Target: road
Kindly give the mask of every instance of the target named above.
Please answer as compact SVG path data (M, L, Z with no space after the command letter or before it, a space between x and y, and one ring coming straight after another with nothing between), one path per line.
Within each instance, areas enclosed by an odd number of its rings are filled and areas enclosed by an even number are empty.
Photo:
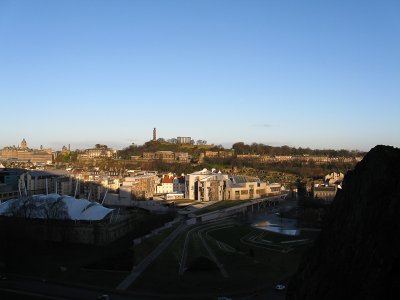
M9 300L16 299L25 299L34 300L38 299L61 300L68 300L66 299L78 300L97 299L97 297L103 294L107 294L110 295L110 299L116 300L139 299L144 299L130 296L132 295L127 295L119 294L114 291L99 290L87 288L60 284L53 282L44 282L39 280L24 278L9 275L7 280L0 280L0 299L5 299Z
M110 300L137 300L160 299L159 297L149 295L145 297L133 296L128 294L124 294L114 291L99 290L65 285L52 282L43 282L39 280L21 278L17 277L9 277L9 279L0 281L0 299L14 300L18 300L22 299L27 300L38 300L42 299L55 300L80 300L97 299L97 297L103 294L107 294L110 296ZM271 288L259 292L259 293L247 296L228 296L234 300L285 300L285 292L276 291ZM183 297L187 299L199 300L199 296L193 295L193 297L189 296ZM202 299L216 299L216 297L202 297ZM168 294L164 296L163 299L168 299ZM172 296L170 299L174 299Z

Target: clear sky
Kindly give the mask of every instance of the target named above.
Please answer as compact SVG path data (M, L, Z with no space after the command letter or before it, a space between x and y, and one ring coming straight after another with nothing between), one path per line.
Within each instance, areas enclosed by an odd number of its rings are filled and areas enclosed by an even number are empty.
M108 1L70 0L60 1L0 0L0 147L18 144L24 136L30 146L50 146L59 149L64 143L79 148L101 143L118 148L134 143L139 144L151 139L153 127L157 127L158 137L191 136L194 140L203 139L211 143L227 145L238 141L302 147L367 150L377 144L400 145L400 0L352 1L211 0Z

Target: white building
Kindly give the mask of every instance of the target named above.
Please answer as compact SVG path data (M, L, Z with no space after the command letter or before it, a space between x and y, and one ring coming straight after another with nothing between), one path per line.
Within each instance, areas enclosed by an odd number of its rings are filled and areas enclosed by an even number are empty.
M216 173L213 169L212 171L205 169L189 174L185 175L185 198L189 199L205 201L209 201L215 198L220 198L222 199L214 199L216 200L223 200L219 190L222 182L223 183L224 179L228 179L228 176L220 173ZM212 185L213 189L210 195L208 188L212 189L211 188ZM207 180L209 181L207 184Z
M261 182L258 178L254 178L245 176L230 176L228 181L226 181L225 198L231 200L244 200L255 199L269 196L278 195L281 193L281 184L277 183L271 183Z
M231 176L218 172L217 174L214 170L210 171L206 169L185 175L185 197L189 199L204 201L235 200L245 200L277 195L281 194L281 184L277 183L271 183L261 182L257 177L239 176Z
M337 184L341 184L344 178L344 174L342 173L333 172L325 176L325 182L327 182L327 184L332 185Z
M161 178L161 182L156 186L156 193L158 194L162 194L173 193L174 189L174 177L172 173L165 175Z

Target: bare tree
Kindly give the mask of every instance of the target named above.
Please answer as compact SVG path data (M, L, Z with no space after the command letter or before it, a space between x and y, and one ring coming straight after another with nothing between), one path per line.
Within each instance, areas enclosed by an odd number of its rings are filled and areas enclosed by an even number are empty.
M56 200L52 201L48 199L35 199L32 197L26 197L15 201L11 204L8 210L8 214L9 216L25 218L32 218L55 219L69 219L68 210L66 204L62 201L62 197L60 197Z

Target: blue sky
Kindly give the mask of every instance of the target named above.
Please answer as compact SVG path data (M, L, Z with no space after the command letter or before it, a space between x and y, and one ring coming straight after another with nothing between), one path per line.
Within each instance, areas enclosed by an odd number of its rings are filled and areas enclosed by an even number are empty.
M153 127L157 127L159 137L189 136L216 144L228 145L238 141L302 147L367 150L377 144L400 145L400 1L232 1L185 1L132 1L72 1L35 1L1 0L0 5L0 110L1 114L0 147L18 144L24 136L32 147L42 145L57 148L70 143L72 148L81 148L104 142L118 149L133 143L141 144L151 138Z

